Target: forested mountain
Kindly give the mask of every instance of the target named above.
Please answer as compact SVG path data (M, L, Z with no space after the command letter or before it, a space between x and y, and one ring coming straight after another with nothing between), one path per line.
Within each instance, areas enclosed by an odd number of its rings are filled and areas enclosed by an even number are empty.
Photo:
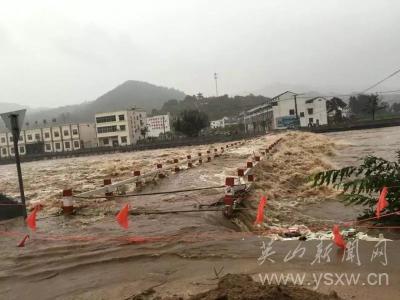
M225 116L236 116L241 112L252 108L258 105L265 103L269 98L262 96L256 96L251 94L246 96L239 96L229 97L227 94L219 97L204 97L200 94L193 96L186 96L183 101L173 100L167 101L160 110L153 110L151 114L170 113L175 116L184 110L193 110L197 109L206 113L210 120L215 120L220 119Z
M30 122L38 121L41 122L45 119L50 120L54 118L61 122L93 122L95 113L98 112L105 112L118 110L122 110L134 107L143 108L149 112L155 108L159 108L167 101L171 99L176 99L180 100L184 98L185 94L179 90L158 86L144 82L130 80L120 85L93 101L85 102L81 104L72 105L43 110L39 112L31 112L28 110L26 120Z
M187 96L179 90L162 87L143 82L135 81L127 81L93 101L87 102L80 104L59 107L55 108L38 110L32 110L28 107L25 121L32 124L37 120L39 125L45 120L50 121L55 118L59 122L93 122L95 113L127 109L133 107L137 107L145 109L153 114L170 113L177 116L182 110L199 110L205 112L211 120L219 119L225 116L235 116L244 111L266 102L269 98L262 96L256 96L252 94L245 96L239 96L229 97L227 94L219 97L204 97L200 94L192 96ZM21 106L1 105L4 111L23 108Z

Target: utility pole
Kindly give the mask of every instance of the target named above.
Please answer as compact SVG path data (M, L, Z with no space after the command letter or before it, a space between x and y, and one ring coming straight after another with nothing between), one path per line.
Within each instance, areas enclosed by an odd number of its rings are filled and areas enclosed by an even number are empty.
M163 127L164 139L166 139L165 134L165 115L162 116L163 120L162 118L163 122Z
M294 94L294 100L295 108L296 122L299 123L295 125L299 125L300 124L299 119L298 113L297 100L297 94Z
M218 86L217 82L218 78L218 74L216 73L214 73L215 84L216 92L216 97L218 97Z

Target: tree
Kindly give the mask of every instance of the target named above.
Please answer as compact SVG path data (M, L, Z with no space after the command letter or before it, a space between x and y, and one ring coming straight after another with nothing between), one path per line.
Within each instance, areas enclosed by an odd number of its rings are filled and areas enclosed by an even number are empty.
M199 92L196 96L198 100L200 100L204 99L204 98L203 94Z
M229 97L226 95L219 97L202 97L198 95L196 97L188 96L183 101L171 100L165 102L160 110L152 112L153 115L169 113L173 116L178 116L183 110L199 110L205 112L211 120L215 120L220 119L225 116L234 116L244 111L265 103L270 99L263 96L257 96L253 95Z
M150 131L149 130L147 126L145 127L140 130L141 134L144 138L146 138L146 134Z
M334 116L333 118L335 122L342 120L343 116L342 115L342 111L347 105L343 100L337 97L333 97L333 98L327 101L327 112L330 113L334 112Z
M364 109L368 114L372 114L372 120L375 120L375 115L377 111L386 109L387 106L386 103L381 102L381 100L377 94L371 94L369 97L368 101Z
M313 176L314 186L331 185L338 189L342 189L344 197L343 199L346 203L368 206L364 213L369 216L374 215L377 202L378 194L384 186L388 187L387 199L389 204L385 211L392 212L400 210L400 151L397 151L398 157L397 161L390 161L374 156L368 156L364 158L362 164L358 167L348 166L338 170L331 170L318 173Z
M391 111L396 112L394 113L399 113L400 111L400 103L393 103L391 107Z
M377 112L381 110L386 109L387 105L386 103L382 102L378 95L376 94L372 94L368 95L364 94L358 94L360 95L350 97L349 104L349 106L351 110L354 114L370 114L372 115L372 119L375 120L376 111Z
M174 129L179 132L191 137L198 136L200 130L209 126L209 122L208 115L203 112L196 110L186 110L181 112L179 116L173 124Z

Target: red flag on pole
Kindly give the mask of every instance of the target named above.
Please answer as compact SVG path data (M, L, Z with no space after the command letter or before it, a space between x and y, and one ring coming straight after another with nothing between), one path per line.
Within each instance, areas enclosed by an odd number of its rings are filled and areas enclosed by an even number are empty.
M335 224L333 227L333 239L336 245L341 248L345 249L346 248L346 244L339 230L339 226Z
M388 191L387 187L383 187L383 188L380 194L377 204L376 211L376 216L378 220L380 217L380 213L388 206L388 202L386 199L386 198Z
M29 238L29 235L25 235L23 239L21 240L17 246L18 247L24 247L25 245L26 240Z
M126 229L128 228L128 222L129 206L127 203L120 211L117 215L116 217L117 221L120 225L122 227Z
M39 206L35 206L32 212L28 216L26 219L26 222L29 228L34 231L36 230L36 215L39 209Z
M257 211L257 215L256 217L255 224L259 224L263 223L264 215L264 208L266 204L267 198L264 196L262 196L259 203Z

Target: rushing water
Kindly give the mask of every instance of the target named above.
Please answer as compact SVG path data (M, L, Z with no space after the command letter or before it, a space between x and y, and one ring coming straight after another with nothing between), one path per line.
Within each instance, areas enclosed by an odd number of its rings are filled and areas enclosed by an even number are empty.
M233 247L223 241L224 237L234 236L239 237L241 233L219 212L130 216L131 225L128 230L122 230L115 221L113 213L106 215L101 211L88 208L81 210L77 216L70 217L56 216L51 213L38 218L38 233L30 234L34 238L43 234L51 237L55 240L33 240L24 248L15 248L17 241L11 238L0 237L0 278L3 282L0 286L0 297L18 299L19 293L26 296L29 290L35 291L32 296L40 294L36 286L37 282L46 285L48 280L54 283L51 290L53 294L45 294L49 299L56 296L65 297L82 291L99 289L105 285L98 272L114 269L123 270L121 278L128 280L123 274L128 271L118 262L137 262L137 266L142 266L141 271L132 270L130 276L147 273L149 264L163 255L168 255L168 272L172 273L181 268L183 262L175 257L199 259L201 263L201 257L244 257L249 254L246 244L239 242ZM187 153L197 154L195 149L184 148L180 149L165 150L164 153L152 151L65 160L34 162L24 165L23 170L32 172L28 175L28 187L32 196L39 200L42 190L46 192L48 204L54 198L53 194L60 190L65 183L76 180L82 190L90 189L99 184L104 176L116 174L125 178L129 176L133 165L138 166L145 170L154 168L154 163L162 159L170 159L176 156L184 159ZM251 141L237 149L233 149L221 157L194 169L176 174L153 185L147 186L144 191L159 191L222 184L225 177L236 173L236 168L244 166L245 162L252 152L271 142L276 137L268 137ZM371 154L393 159L400 143L399 126L381 129L332 133L326 135L340 147L336 147L336 156L330 156L329 160L339 165L357 164L362 156ZM117 200L111 208L114 212L125 203L130 202L132 209L157 209L162 210L193 209L199 204L211 204L222 196L223 192L219 189L175 195L160 195L138 198L124 198ZM94 236L98 239L116 236L130 237L135 236L157 237L172 236L172 240L154 243L125 246L126 241L105 241L63 240L64 236ZM325 205L323 202L316 204L312 217L326 219L350 217L358 212L347 210L336 202ZM3 185L14 183L13 166L1 166L2 176L11 175L1 178L2 190L17 190ZM19 221L6 225L0 225L0 230L24 231ZM296 156L285 145L282 150L292 159ZM27 290L21 289L18 284L28 286ZM206 245L202 244L206 239L210 243ZM190 277L190 271L183 276ZM211 147L201 147L203 151ZM318 148L314 154L318 158ZM217 236L221 241L213 241ZM51 187L53 181L57 187ZM90 181L85 180L85 176L89 177Z
M400 151L400 126L392 127L374 129L346 131L326 134L328 136L333 138L343 145L337 152L337 156L334 161L341 165L354 165L359 163L360 159L368 155L373 155L387 159L392 160L396 159L396 151Z

